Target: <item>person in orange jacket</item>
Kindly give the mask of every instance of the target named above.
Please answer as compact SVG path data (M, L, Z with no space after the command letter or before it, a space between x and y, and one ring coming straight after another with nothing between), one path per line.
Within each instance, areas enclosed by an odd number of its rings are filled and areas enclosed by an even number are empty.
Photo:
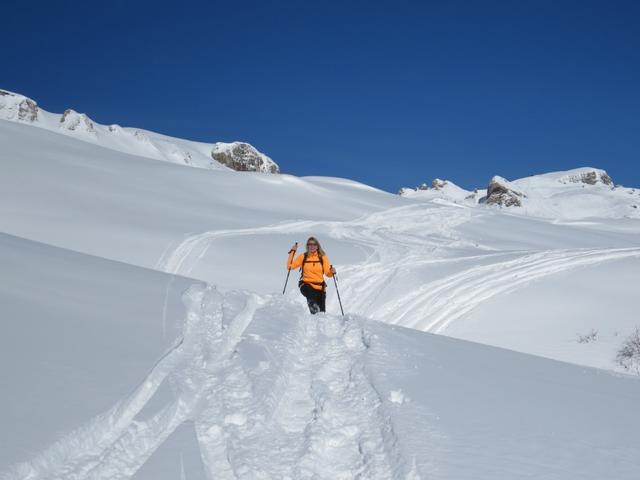
M330 263L318 240L314 237L310 237L307 241L305 253L295 256L297 249L297 243L294 244L289 252L287 263L288 270L300 268L301 273L301 277L298 285L302 294L306 297L309 309L312 315L321 312L325 312L326 290L326 284L323 276L332 277L336 274L336 270Z

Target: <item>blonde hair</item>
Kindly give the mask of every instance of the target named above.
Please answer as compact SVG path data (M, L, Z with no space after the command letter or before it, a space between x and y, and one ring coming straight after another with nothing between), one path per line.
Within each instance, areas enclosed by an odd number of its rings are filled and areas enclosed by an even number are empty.
M318 247L317 251L319 256L322 257L322 256L326 256L326 254L321 246L320 242L316 238L312 236L307 239L306 251L307 255L309 252L308 243L311 241L317 242L316 243Z

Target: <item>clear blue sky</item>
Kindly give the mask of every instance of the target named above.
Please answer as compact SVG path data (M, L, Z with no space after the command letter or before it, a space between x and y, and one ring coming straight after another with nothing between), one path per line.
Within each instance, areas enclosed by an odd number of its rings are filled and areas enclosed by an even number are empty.
M510 178L588 165L607 169L617 183L640 187L640 2L625 1L383 2L247 2L128 2L113 0L106 2L34 1L4 2L2 8L0 87L33 96L43 108L57 113L68 107L87 113L98 122L140 127L202 142L246 140L275 159L285 172L301 175L347 176L393 192L437 177L450 178L465 187L483 186L494 173Z

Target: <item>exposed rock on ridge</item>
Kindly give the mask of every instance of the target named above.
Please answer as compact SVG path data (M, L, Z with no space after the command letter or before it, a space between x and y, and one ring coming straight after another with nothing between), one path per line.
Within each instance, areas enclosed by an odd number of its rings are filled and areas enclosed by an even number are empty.
M498 176L494 176L491 180L487 189L486 205L496 205L508 207L515 206L519 207L522 206L522 198L526 198L526 195L518 191L505 178Z
M60 127L72 131L81 131L89 133L96 133L95 126L92 120L88 118L85 114L81 114L72 109L66 109L60 119Z
M568 175L562 179L561 178L561 183L583 183L589 185L603 184L609 186L613 187L614 185L613 181L606 171L602 170L594 169L592 170L570 175Z
M224 143L204 143L172 137L134 128L123 128L117 124L103 125L93 121L85 114L68 108L60 115L39 108L35 101L23 95L0 89L0 119L27 124L111 149L139 156L195 167L215 170L229 168L239 171L248 171L268 173L280 173L279 166L270 158L247 143L242 142Z
M251 171L267 173L279 173L279 167L271 158L261 153L248 143L241 142L225 143L219 142L213 145L211 154L213 159L228 167L238 171Z
M5 90L0 90L0 119L28 122L33 122L37 120L39 109L36 102L29 98L22 95L15 94Z

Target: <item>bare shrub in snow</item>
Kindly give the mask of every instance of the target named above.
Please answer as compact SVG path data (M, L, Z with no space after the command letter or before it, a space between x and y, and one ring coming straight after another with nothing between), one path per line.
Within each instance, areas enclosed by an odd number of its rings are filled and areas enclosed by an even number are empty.
M593 329L588 333L583 335L578 335L577 340L578 343L585 344L589 343L594 342L598 339L598 331Z
M618 364L627 370L640 374L640 328L636 327L635 331L626 339L618 351L616 359Z

